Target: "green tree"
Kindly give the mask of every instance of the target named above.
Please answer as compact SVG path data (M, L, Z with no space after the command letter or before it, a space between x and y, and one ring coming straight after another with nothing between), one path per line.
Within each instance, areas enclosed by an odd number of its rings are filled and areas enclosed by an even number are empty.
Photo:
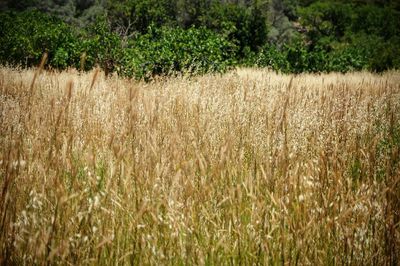
M76 47L78 43L73 31L69 26L57 18L37 11L25 11L18 13L12 12L2 13L0 17L0 29L1 27L0 41L2 45L0 52L0 57L2 62L7 62L15 64L20 64L28 66L35 65L39 62L44 52L48 52L50 65L57 67L64 68L68 66L74 65L74 60L80 56L76 54Z
M269 26L268 37L268 41L282 47L283 43L284 44L297 37L297 33L290 19L290 18L294 19L296 18L295 7L294 1L271 0L268 6L268 22Z
M150 24L157 27L166 26L174 26L177 24L176 19L177 6L175 1L161 0L127 0L123 1L110 1L107 7L109 11L109 17L111 21L113 29L121 28L128 29L129 33L135 32L142 33L146 33Z

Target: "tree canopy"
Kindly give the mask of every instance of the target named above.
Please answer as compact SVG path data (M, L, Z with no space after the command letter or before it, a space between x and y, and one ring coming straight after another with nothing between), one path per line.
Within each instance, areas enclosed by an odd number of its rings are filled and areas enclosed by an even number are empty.
M284 72L315 72L365 70L381 71L400 67L400 4L393 0L352 0L346 1L316 0L121 0L30 0L18 1L8 0L0 4L0 40L2 44L0 59L1 63L21 64L29 66L36 64L44 51L49 53L49 65L55 68L80 67L84 58L86 70L97 64L103 67L106 63L111 64L111 71L140 78L180 71L222 71L236 65L267 67Z

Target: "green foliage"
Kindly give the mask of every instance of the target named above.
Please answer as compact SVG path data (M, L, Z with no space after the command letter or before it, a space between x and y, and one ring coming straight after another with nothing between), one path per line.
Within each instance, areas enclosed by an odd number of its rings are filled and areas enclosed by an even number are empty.
M258 55L257 62L256 61L257 66L262 67L268 67L276 71L288 72L289 70L289 63L286 58L287 58L287 56L286 51L279 50L276 46L272 45L267 45L262 48L262 49Z
M205 27L225 36L228 40L237 44L241 53L249 46L254 52L265 43L267 33L266 18L260 7L255 3L250 6L223 2L215 0L179 0L175 1L143 0L135 1L128 0L120 2L109 2L110 14L113 26L119 29L123 28L128 30L129 33L146 33L149 27L181 27L185 29Z
M19 13L5 13L0 19L2 48L0 54L1 61L5 63L22 64L29 66L38 64L43 53L47 52L49 56L49 66L59 69L63 69L72 66L80 69L82 55L85 55L85 70L92 69L95 65L99 65L105 70L106 74L116 71L123 75L147 79L155 75L163 75L175 72L188 71L192 73L199 74L210 72L222 72L235 63L236 46L228 41L220 35L204 28L190 28L186 30L179 28L161 28L150 26L147 33L129 41L125 48L122 44L122 40L116 33L112 32L109 24L104 17L99 17L97 23L88 27L85 31L75 32L69 26L58 19L36 11Z
M202 28L192 28L185 30L178 28L156 28L150 27L148 33L140 36L133 42L131 47L124 50L124 55L121 59L119 73L128 76L133 76L140 79L148 79L155 75L164 75L177 72L188 71L195 74L201 74L209 72L223 72L234 63L231 55L235 53L236 47L225 39L209 30Z
M68 60L69 56L67 51L63 48L58 48L56 51L52 60L53 65L59 69L64 69L68 67Z
M96 63L103 67L107 74L113 72L115 67L115 63L121 58L122 54L122 49L121 38L115 33L111 31L110 26L105 17L99 17L96 23L87 29L86 41L83 44L81 51L85 53L87 57L86 64L87 64L86 69L91 69Z
M100 18L96 24L88 28L87 32L82 31L78 34L68 25L63 22L59 19L37 11L26 11L21 13L4 13L0 19L0 25L2 30L0 38L2 45L0 52L0 60L4 63L21 64L27 66L32 66L38 64L44 52L48 52L48 65L53 68L62 69L69 67L73 67L80 68L81 54L86 53L86 62L85 69L88 70L92 68L97 64L103 65L108 61L117 59L120 46L120 40L118 36L110 31L104 18Z
M385 42L378 43L375 49L373 55L369 61L369 68L379 72L384 71L390 69L400 69L400 37L393 37L393 38Z
M347 28L350 24L352 16L352 7L347 4L343 4L336 2L317 2L305 8L299 8L299 16L300 14L302 24L308 29L308 36L313 42L317 42L320 38L325 36L329 36L335 39L339 39L344 36Z
M1 30L0 41L2 44L2 48L0 51L0 61L5 62L19 64L30 66L38 64L43 53L46 52L49 54L49 60L50 64L58 68L65 68L66 66L73 65L73 59L75 51L76 40L73 32L70 27L58 19L36 11L16 13L3 13L0 17L0 26Z
M400 36L394 36L388 40L384 40L384 38L376 35L370 35L362 33L352 35L349 47L351 49L351 53L352 57L357 59L362 68L370 70L379 72L384 71L390 69L400 69L400 62L399 58L400 54Z
M97 65L101 66L107 74L114 72L124 75L147 79L155 75L164 75L177 72L203 73L224 71L233 65L268 67L277 71L298 73L303 72L355 71L364 69L379 72L400 67L400 7L394 3L382 3L378 1L343 1L257 0L251 1L193 0L125 0L121 1L73 0L32 0L20 2L8 1L0 4L0 9L11 9L15 11L0 12L0 62L30 66L38 64L44 52L49 53L48 66L59 69L70 67L90 69ZM26 9L37 8L45 13Z
M289 71L291 72L298 73L303 72L308 70L308 65L309 55L307 49L307 48L301 41L297 41L289 45L285 45L286 52L287 56L287 60L289 64Z
M344 44L340 44L336 47L328 50L326 47L320 46L308 46L300 40L298 40L285 45L280 49L273 45L266 45L258 55L257 65L263 67L268 67L274 70L290 73L313 72L328 72L332 71L337 72L345 72L366 69L373 69L374 65L370 65L369 58L372 52L365 48L364 49L355 45Z
M367 59L364 52L355 46L346 45L331 52L328 57L326 67L326 71L344 72L360 70L367 68Z
M297 20L297 12L295 6L294 0L270 0L270 4L268 6L268 17L267 19L269 27L268 37L268 41L277 45L281 46L286 43L297 37L297 32L295 29L294 25L290 19Z
M240 50L240 56L244 56L246 47L248 47L253 51L257 51L260 47L264 45L268 34L266 23L266 18L263 14L258 6L254 5L249 8L234 4L222 4L217 2L213 4L210 11L203 19L206 26L211 29L226 36L230 41L236 43Z
M163 0L138 0L136 1L130 1L131 4L130 9L130 19L132 23L132 29L140 32L145 33L150 25L154 25L160 27L166 25L174 25L173 21L175 16L176 8L173 1Z
M380 36L387 40L394 36L400 36L400 12L392 8L388 7L383 8L371 5L367 5L354 9L354 19L351 25L351 32L361 32L370 35Z
M21 0L17 1L13 0L5 0L3 5L0 0L0 10L26 11L27 10L35 9L57 17L68 23L78 27L83 27L94 21L96 17L105 14L104 3L107 1L101 0Z

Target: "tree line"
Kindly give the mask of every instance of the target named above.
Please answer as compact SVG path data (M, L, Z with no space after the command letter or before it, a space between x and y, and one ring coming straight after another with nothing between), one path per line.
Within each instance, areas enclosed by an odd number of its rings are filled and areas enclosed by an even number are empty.
M0 4L0 41L2 45L0 52L0 63L28 66L36 65L44 52L48 53L48 66L57 69L72 67L87 70L99 65L108 72L141 79L149 79L155 75L163 75L185 72L199 74L210 72L222 72L234 66L246 66L267 67L277 71L290 73L368 70L377 72L400 68L400 6L397 1L371 0L332 1L294 0L95 0L36 0L16 1L8 0Z

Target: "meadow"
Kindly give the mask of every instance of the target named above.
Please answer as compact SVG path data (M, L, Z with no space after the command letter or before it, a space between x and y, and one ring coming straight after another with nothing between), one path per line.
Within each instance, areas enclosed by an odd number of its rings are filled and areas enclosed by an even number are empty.
M261 69L237 69L222 75L160 78L147 83L116 77L105 78L104 73L98 70L82 73L73 70L53 72L0 67L0 263L11 265L40 264L87 265L255 265L396 265L400 259L400 72L395 71L376 74L366 72L348 73L284 75Z

